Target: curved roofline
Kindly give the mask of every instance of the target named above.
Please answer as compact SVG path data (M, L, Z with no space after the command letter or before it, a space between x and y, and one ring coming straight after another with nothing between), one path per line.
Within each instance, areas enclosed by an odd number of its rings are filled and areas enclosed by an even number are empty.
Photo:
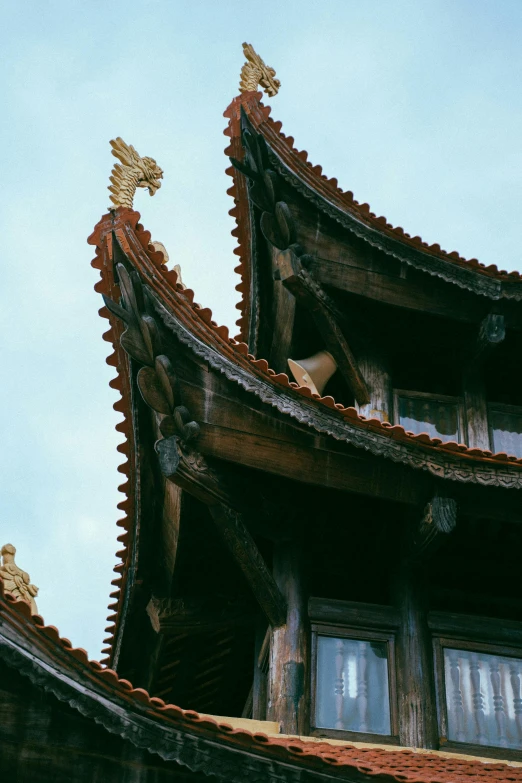
M239 783L251 776L273 783L293 783L304 774L309 781L334 780L367 781L377 776L390 783L432 783L462 783L492 775L500 783L522 783L522 767L516 762L481 759L452 754L329 742L282 735L270 735L234 727L226 722L169 704L118 676L116 672L88 659L86 651L73 646L55 627L46 625L40 615L31 615L29 605L4 592L3 583L0 577L0 658L35 685L116 735L138 747L189 769Z
M247 345L230 337L228 329L213 322L211 310L194 302L194 292L178 283L177 273L165 267L163 254L150 244L151 234L139 223L140 213L121 207L103 216L87 242L96 246L96 255L92 265L100 271L101 278L94 289L119 302L120 291L113 274L113 233L152 294L157 314L188 348L207 361L218 372L282 413L319 432L379 456L429 472L438 478L510 488L522 488L522 458L468 447L452 441L444 442L425 433L417 434L406 431L402 426L363 417L353 408L336 403L332 396L321 397L291 381L286 373L275 374L265 359L258 359L249 353ZM102 317L110 319L111 327L103 337L112 343L114 351L106 361L117 368L118 376L109 384L121 392L121 399L113 407L125 417L116 429L125 435L126 441L117 448L129 458L117 469L128 478L119 488L127 497L117 506L126 513L117 523L126 531L117 538L124 546L116 555L122 559L113 570L117 573L108 622L104 662L113 662L117 657L124 607L132 584L133 564L137 546L138 520L135 511L135 453L132 417L132 392L128 357L120 344L121 323L104 306L99 312Z
M381 251L429 274L477 294L495 300L502 298L522 300L522 277L520 272L501 270L495 265L486 266L474 258L466 259L456 251L447 252L437 244L429 245L418 236L411 236L401 227L394 227L382 216L377 216L366 203L361 204L355 200L351 191L342 191L335 177L330 179L323 174L321 166L313 166L308 160L308 153L294 148L294 139L281 132L282 123L271 118L271 108L261 103L262 93L246 91L233 100L223 115L230 120L224 133L232 139L224 154L240 160L244 157L241 144L240 111L244 110L252 127L264 137L272 154L272 163L280 175L319 209L350 231ZM242 339L246 335L249 304L245 297L251 286L251 250L252 240L249 230L249 216L243 207L248 201L245 177L232 167L225 170L233 179L233 186L227 192L234 197L235 205L230 214L236 218L237 228L231 232L238 238L238 246L234 251L241 259L236 271L241 275L241 283L235 288L242 293L242 300L237 306L241 313L238 323Z

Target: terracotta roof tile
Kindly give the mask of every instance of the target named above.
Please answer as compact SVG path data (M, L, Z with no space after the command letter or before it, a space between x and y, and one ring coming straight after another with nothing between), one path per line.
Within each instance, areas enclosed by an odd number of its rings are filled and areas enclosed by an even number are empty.
M401 750L347 743L339 744L297 737L277 736L235 728L231 725L208 716L167 703L141 688L134 688L131 682L119 678L116 672L95 661L89 661L86 651L81 648L73 648L69 640L60 637L56 627L45 625L41 616L31 616L29 605L4 592L0 578L0 616L5 623L18 627L61 667L80 667L81 673L93 682L102 684L109 698L125 698L129 709L146 709L148 715L157 721L170 723L178 729L185 727L192 734L196 731L210 733L222 742L233 742L235 748L307 767L321 768L332 766L349 776L352 770L368 776L377 776L400 783L466 783L478 780L522 783L522 766L507 762L500 762L425 751ZM62 654L57 657L57 652L61 648Z

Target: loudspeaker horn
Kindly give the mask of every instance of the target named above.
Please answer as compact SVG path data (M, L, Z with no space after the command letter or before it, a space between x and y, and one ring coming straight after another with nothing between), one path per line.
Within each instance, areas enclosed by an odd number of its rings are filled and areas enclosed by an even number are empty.
M337 369L337 363L331 354L327 351L323 350L305 359L297 360L288 359L288 365L297 383L301 386L306 386L315 394L321 395L327 383Z

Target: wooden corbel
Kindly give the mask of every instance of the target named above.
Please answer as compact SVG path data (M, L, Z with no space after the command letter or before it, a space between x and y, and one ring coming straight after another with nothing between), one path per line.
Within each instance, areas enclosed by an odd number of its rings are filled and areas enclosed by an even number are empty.
M436 495L425 506L421 519L412 531L407 548L406 557L407 564L419 564L428 560L454 530L456 526L457 516L457 505L454 499Z
M202 455L187 446L176 435L159 440L156 444L160 467L165 477L193 495L207 505L217 528L232 555L243 572L262 610L273 627L282 626L286 621L287 609L285 601L256 544L244 523L242 512L233 508L234 501L227 491L223 482L218 475L208 464Z
M331 299L303 266L299 257L293 251L291 247L277 252L276 261L282 283L304 307L309 310L324 341L326 349L331 353L335 360L341 374L347 383L359 405L370 403L370 396L368 388L355 358L339 325L339 320L342 316Z

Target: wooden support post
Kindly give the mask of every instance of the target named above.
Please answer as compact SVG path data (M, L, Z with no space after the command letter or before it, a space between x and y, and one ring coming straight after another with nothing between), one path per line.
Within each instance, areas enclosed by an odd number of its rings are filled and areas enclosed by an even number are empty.
M484 378L484 363L494 348L504 340L505 334L505 324L503 315L489 314L481 323L476 342L469 362L463 373L464 402L467 426L468 447L489 450L490 444L486 396Z
M295 543L289 542L278 542L274 552L274 577L287 603L288 609L286 625L273 630L271 643L268 697L268 719L280 722L281 733L302 735L306 733L308 720L309 660L309 640L307 610L307 601L303 581L302 555Z
M401 617L401 623L397 638L397 691L398 695L400 744L408 747L425 748L436 748L438 740L431 640L427 623L427 610L423 580L420 571L402 562L395 581L395 602Z
M370 400L369 402L361 405L356 403L356 407L359 413L367 418L375 418L385 422L391 421L392 399L392 390L389 369L384 354L383 345L379 351L370 341L366 345L364 350L359 357L359 367L368 387Z

